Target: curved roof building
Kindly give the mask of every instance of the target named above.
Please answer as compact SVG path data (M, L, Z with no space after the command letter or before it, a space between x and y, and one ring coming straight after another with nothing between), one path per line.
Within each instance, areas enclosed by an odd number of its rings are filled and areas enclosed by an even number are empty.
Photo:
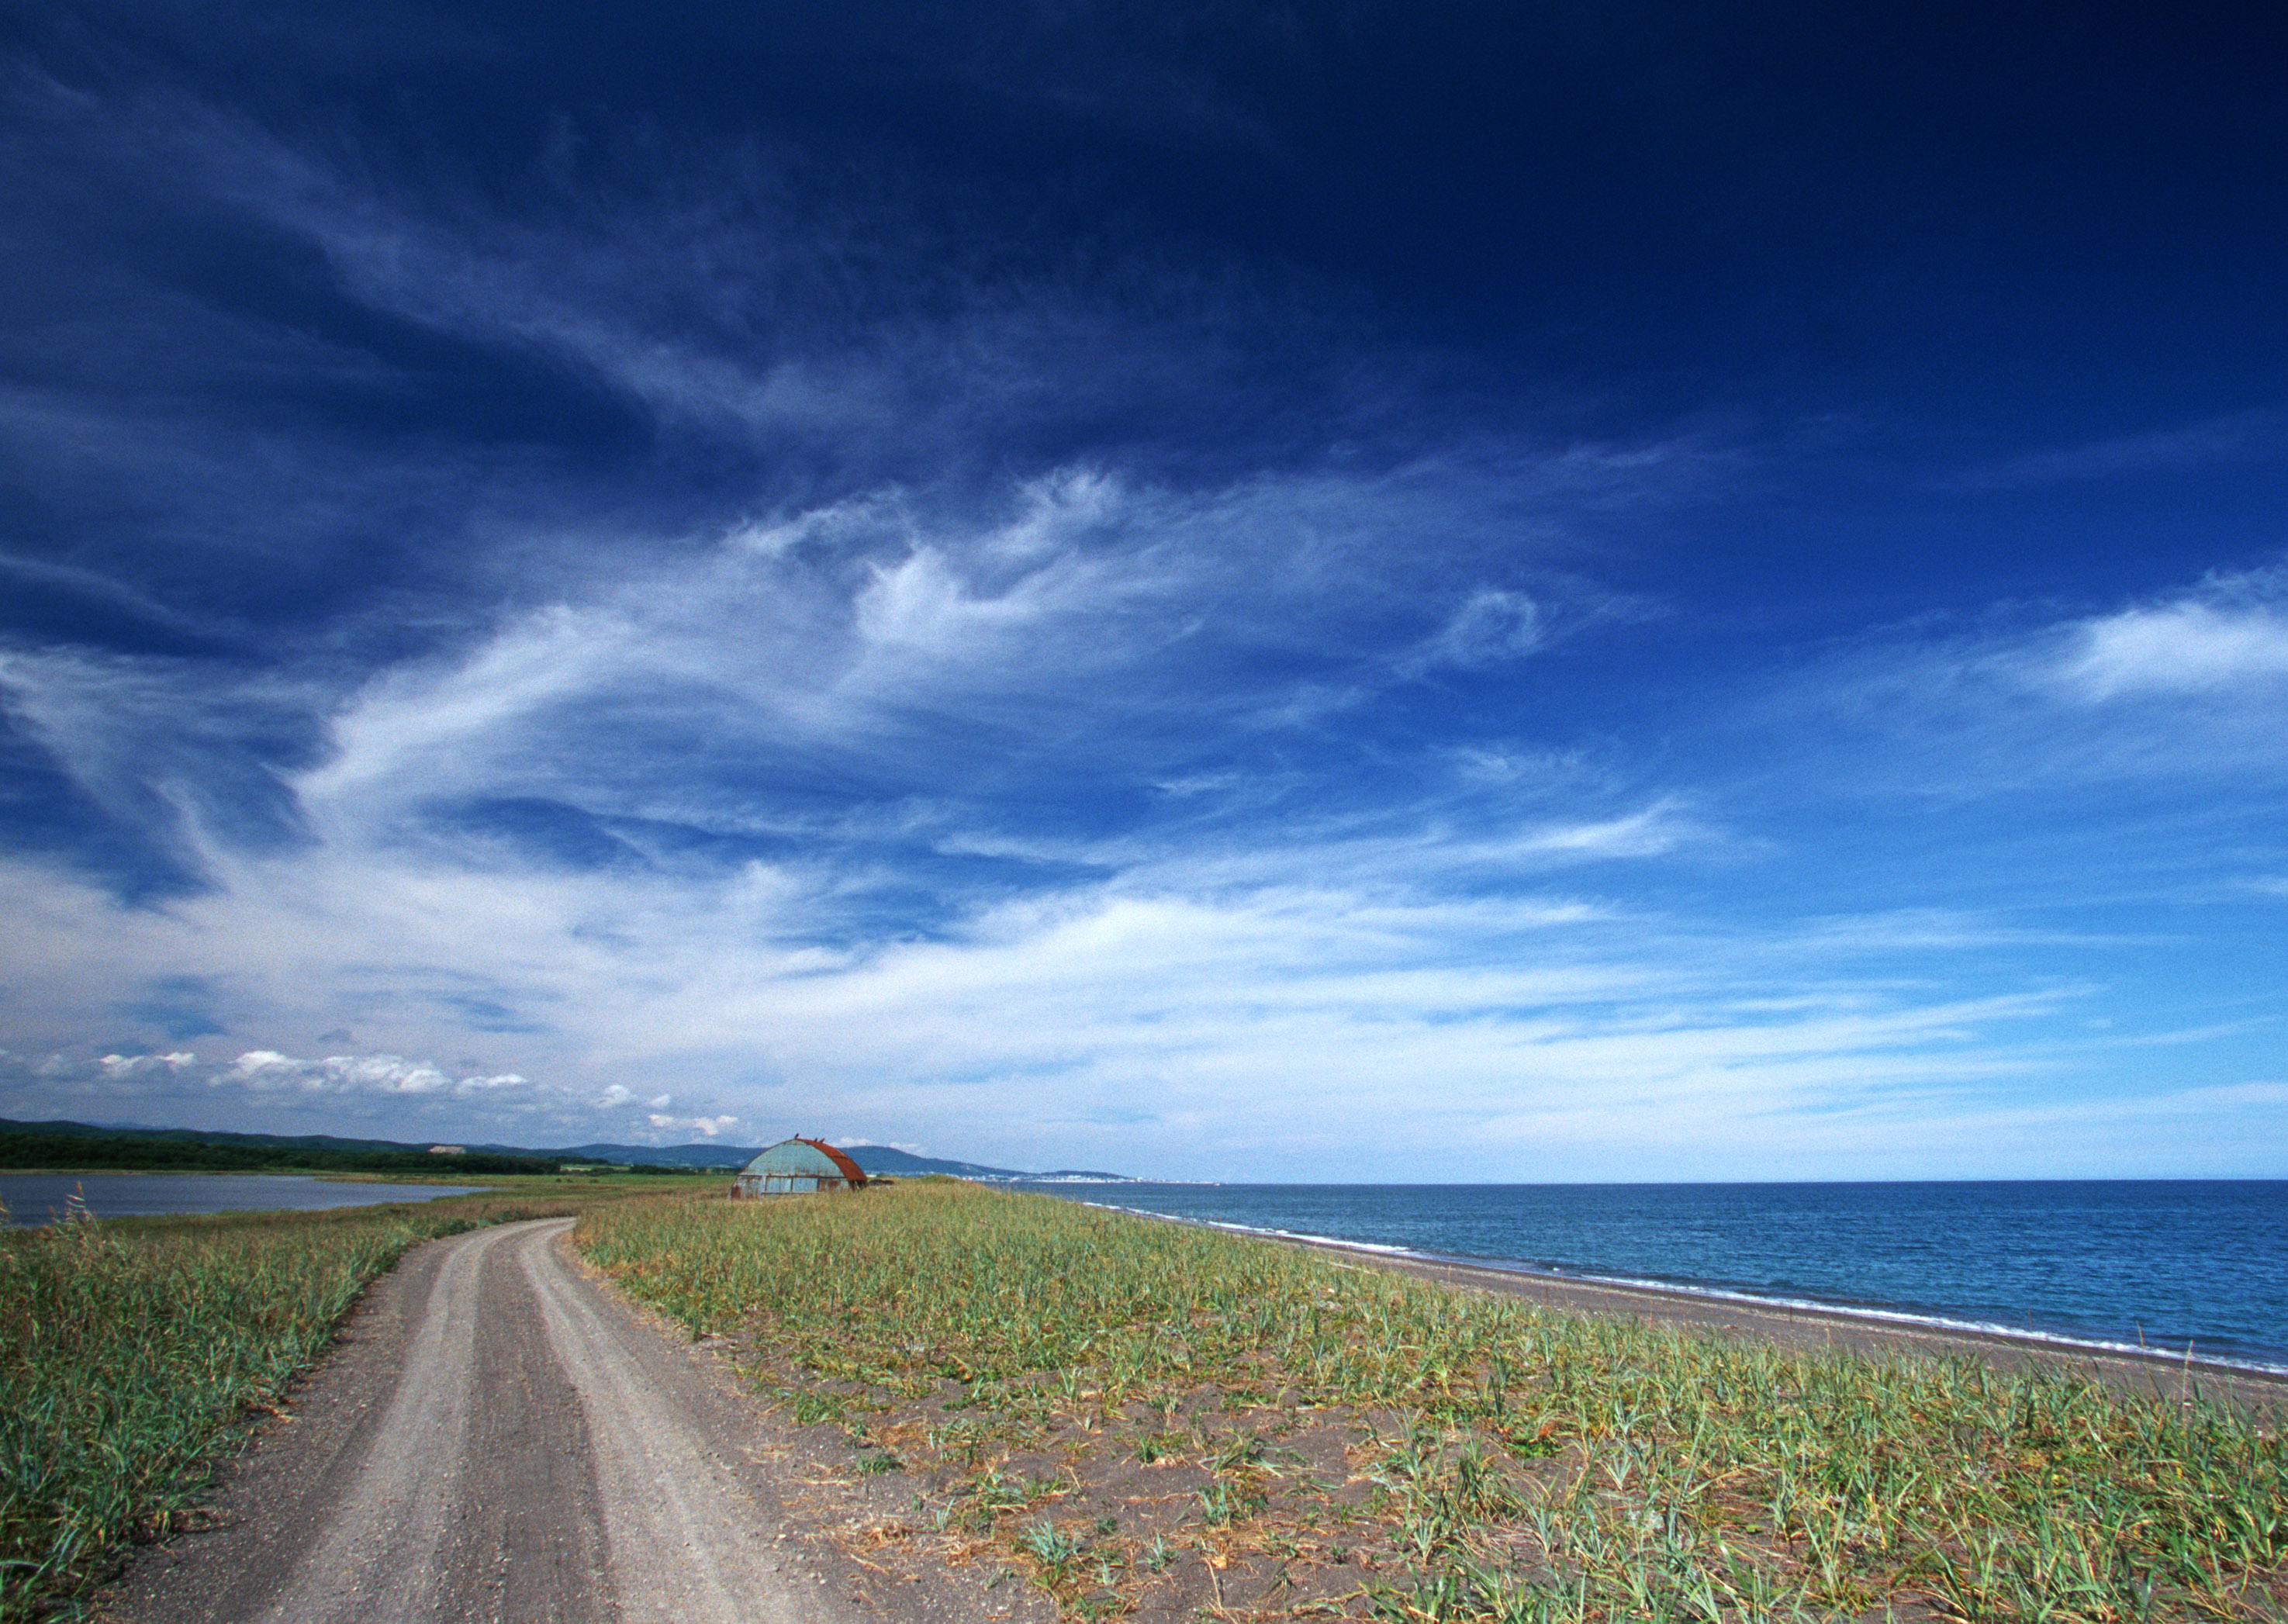
M766 1148L737 1176L733 1187L734 1197L753 1197L863 1187L869 1181L864 1172L846 1154L820 1141L796 1137Z

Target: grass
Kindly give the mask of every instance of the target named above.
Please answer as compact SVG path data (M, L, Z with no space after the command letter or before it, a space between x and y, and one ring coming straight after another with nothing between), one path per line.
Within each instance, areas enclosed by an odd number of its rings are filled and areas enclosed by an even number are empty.
M1972 1359L1898 1361L1790 1350L1436 1287L1292 1248L933 1180L860 1195L748 1203L625 1204L589 1211L576 1235L591 1261L692 1331L738 1339L755 1382L802 1422L836 1422L875 1459L892 1455L920 1485L916 1517L895 1537L1028 1573L1073 1616L1334 1616L1427 1621L1934 1617L2102 1624L2151 1618L2288 1618L2288 1454L2278 1434L2217 1406L2135 1400L2063 1371L2005 1374Z
M357 1294L414 1242L490 1223L575 1213L598 1198L575 1177L506 1181L527 1186L508 1193L320 1212L92 1221L83 1216L44 1228L0 1231L0 1621L24 1619L85 1593L115 1568L123 1546L183 1525L247 1419L274 1407L293 1377L318 1356Z

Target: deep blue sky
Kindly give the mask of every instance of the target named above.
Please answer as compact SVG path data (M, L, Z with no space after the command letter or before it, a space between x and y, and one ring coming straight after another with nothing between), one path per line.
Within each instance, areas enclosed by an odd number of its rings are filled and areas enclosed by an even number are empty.
M25 6L0 23L0 1114L527 1142L838 1134L994 1161L1204 1176L1569 1178L2288 1174L2287 841L2288 24L2260 6Z

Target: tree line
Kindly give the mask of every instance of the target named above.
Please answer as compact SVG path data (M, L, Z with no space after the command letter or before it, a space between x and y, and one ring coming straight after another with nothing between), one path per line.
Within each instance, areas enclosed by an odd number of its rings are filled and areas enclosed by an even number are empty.
M423 1151L376 1152L214 1143L130 1137L0 1134L0 1168L99 1170L250 1172L275 1170L489 1175L556 1173L563 1160L479 1151L448 1157Z

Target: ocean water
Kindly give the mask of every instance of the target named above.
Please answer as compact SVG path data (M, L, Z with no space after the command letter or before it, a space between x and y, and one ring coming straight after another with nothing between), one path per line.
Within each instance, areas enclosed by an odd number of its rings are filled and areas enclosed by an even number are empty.
M304 1210L422 1200L475 1192L476 1187L330 1182L302 1176L206 1174L0 1174L0 1198L13 1225L42 1225L63 1216L68 1200L76 1192L91 1213L99 1217L289 1209Z
M2145 1347L2288 1371L2288 1181L2041 1182L1585 1185L1268 1185L1143 1184L1029 1185L1045 1193L1210 1224L1404 1250L1566 1277L1642 1283L2106 1345Z

